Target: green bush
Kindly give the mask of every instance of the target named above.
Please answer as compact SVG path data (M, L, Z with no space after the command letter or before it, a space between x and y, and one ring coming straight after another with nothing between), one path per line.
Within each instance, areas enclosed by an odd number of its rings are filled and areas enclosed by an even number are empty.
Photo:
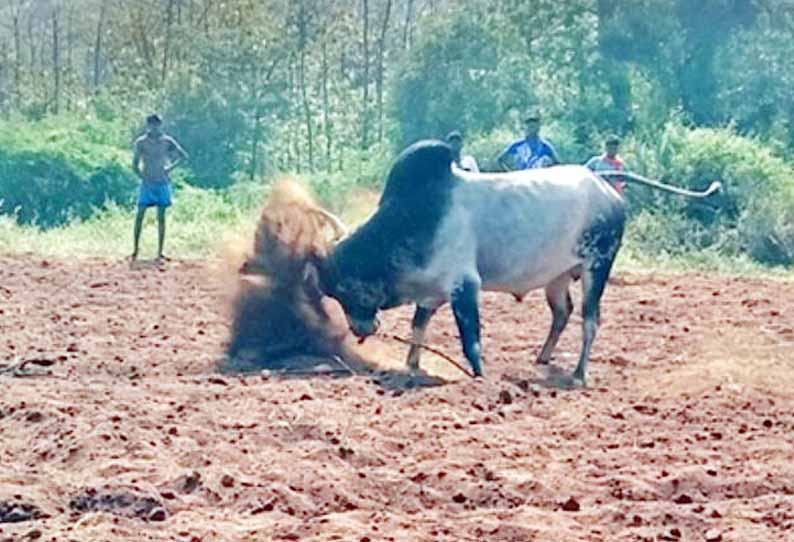
M47 228L67 223L71 218L86 218L110 201L127 207L132 202L137 182L129 166L131 154L118 147L122 140L123 127L91 120L69 117L55 117L36 122L10 120L0 122L0 214L14 215L19 222Z
M228 186L233 182L235 173L241 171L244 165L240 152L248 132L248 126L244 115L239 106L218 91L205 84L191 85L187 80L176 86L169 96L169 101L165 112L166 130L176 138L190 156L186 164L190 172L190 183L203 188L220 188Z
M740 253L737 229L707 227L681 213L664 212L657 209L642 209L633 216L626 233L625 242L630 245L633 251L645 254L675 258L685 256L693 252L708 250L727 258L735 257Z
M701 190L714 180L719 180L724 188L721 192L705 201L662 195L655 191L631 187L629 197L633 209L651 208L663 211L668 215L682 213L693 227L698 224L706 228L712 241L702 246L711 246L719 238L721 243L734 242L734 251L744 251L760 262L774 264L794 264L794 229L791 225L794 215L794 169L764 143L755 138L738 135L732 127L716 128L689 128L675 120L667 123L662 133L653 139L632 142L632 162L638 171L676 185ZM734 231L728 236L725 231Z
M794 265L794 187L790 184L775 194L770 194L766 197L753 199L740 218L738 225L739 236L742 241L747 252L757 261L775 265Z

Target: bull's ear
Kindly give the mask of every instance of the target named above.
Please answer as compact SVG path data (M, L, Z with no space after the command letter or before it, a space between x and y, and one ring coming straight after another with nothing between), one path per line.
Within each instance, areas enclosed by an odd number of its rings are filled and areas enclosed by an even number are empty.
M320 273L318 268L315 263L310 261L305 264L303 271L302 278L304 283L310 285L318 290L322 291L320 277Z
M314 302L319 302L326 294L321 287L319 270L314 263L308 262L304 267L302 274L302 287L305 294Z
M333 290L333 281L330 273L328 269L329 264L326 258L315 255L309 259L305 265L303 271L303 275L304 283L313 286L324 295L331 295Z

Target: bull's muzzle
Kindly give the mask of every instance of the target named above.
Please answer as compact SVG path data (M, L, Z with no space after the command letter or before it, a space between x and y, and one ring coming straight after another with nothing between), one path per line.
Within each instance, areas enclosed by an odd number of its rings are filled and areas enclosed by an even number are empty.
M348 323L350 328L354 335L358 338L360 343L370 336L377 332L380 324L378 319L376 318L369 320L360 320L348 316Z

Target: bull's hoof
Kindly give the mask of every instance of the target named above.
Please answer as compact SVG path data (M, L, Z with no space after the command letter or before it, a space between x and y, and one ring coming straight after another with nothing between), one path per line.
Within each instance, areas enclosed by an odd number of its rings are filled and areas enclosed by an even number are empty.
M575 371L571 376L571 381L572 387L577 388L587 388L586 380L585 376L578 374Z
M539 365L549 365L551 361L551 357L546 358L539 356L536 359L535 363Z

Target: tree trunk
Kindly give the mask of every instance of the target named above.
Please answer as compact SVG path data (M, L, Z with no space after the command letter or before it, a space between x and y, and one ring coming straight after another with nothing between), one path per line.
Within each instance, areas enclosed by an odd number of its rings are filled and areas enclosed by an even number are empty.
M13 18L14 40L15 53L14 68L14 105L16 109L21 106L21 70L22 62L21 39L19 20L19 14L17 11Z
M29 56L29 68L31 73L35 73L36 61L36 52L34 36L33 26L33 17L28 17L28 23L27 32L28 36Z
M383 98L384 76L384 59L386 38L390 17L392 1L386 0L386 4L385 11L380 33L378 47L378 61L376 87L377 91L378 125L378 142L382 142L383 138Z
M253 85L256 89L252 100L255 104L253 130L251 146L251 159L249 171L249 177L253 182L260 168L259 152L260 144L262 140L262 119L264 115L262 94L266 91L263 87L269 83L272 76L282 57L277 57L269 67L264 80L260 85Z
M74 34L74 4L68 4L66 12L66 32L65 36L66 42L66 62L65 67L67 75L73 72L73 68Z
M0 49L0 112L7 112L9 107L8 100L8 83L9 61L9 45L7 40L3 40Z
M303 110L308 152L308 164L310 173L314 171L313 127L311 120L311 111L308 97L305 72L306 70L306 48L309 36L308 19L304 2L301 2L299 7L298 20L299 42L299 65L298 82Z
M305 124L307 133L306 134L308 146L308 151L309 171L313 173L314 169L313 129L311 119L311 111L308 99L305 78L305 49L302 49L300 53L300 88L304 113Z
M414 0L407 0L406 6L404 26L403 29L403 49L407 49L411 46L412 38L412 29L414 13Z
M630 128L631 118L631 86L627 63L612 58L608 51L607 43L608 38L606 29L609 21L614 18L616 13L619 8L617 0L598 0L597 6L598 26L598 43L601 54L601 67L606 77L606 81L617 117L616 122L618 130L624 131Z
M369 45L368 41L369 27L369 5L368 0L362 0L362 17L363 51L363 90L361 116L361 149L367 149L369 142L369 109L368 105L369 97Z
M203 29L206 36L209 36L210 32L209 14L213 4L212 3L213 0L205 0L202 13L198 18L198 24L203 25Z
M74 3L67 4L65 15L66 19L65 41L66 39L66 59L64 71L64 84L66 88L65 94L66 100L65 107L67 111L72 111L72 92L70 92L70 85L74 71L73 56L75 38L74 37Z
M106 14L107 4L107 0L101 0L100 9L96 30L95 42L93 60L93 88L94 94L98 94L101 74L101 65L100 67L102 52L102 39Z
M327 46L327 35L322 44L322 88L323 110L323 125L325 137L326 153L326 167L329 173L332 169L332 129L330 121L330 112L328 88L328 69Z
M135 34L136 34L134 41L138 53L143 57L146 67L144 71L147 80L152 86L156 86L157 81L156 74L156 62L152 45L149 40L145 22L139 8L132 13Z
M54 8L51 15L53 48L52 46L53 73L54 77L53 102L53 112L57 115L60 109L61 87L61 77L60 38L59 22L58 17L58 9Z
M164 87L166 82L169 56L171 41L171 29L173 22L173 16L174 0L168 0L166 11L166 22L164 40L162 65L161 80L161 86Z
M259 104L261 100L257 100L257 105L254 114L254 122L251 152L251 163L249 173L249 177L251 181L255 180L258 167L259 167L259 161L258 157L259 153L259 146L261 139L261 124L262 112Z
M292 151L292 156L294 164L293 168L297 173L301 173L302 169L301 143L300 132L300 121L297 120L292 107L290 107L290 112L288 124ZM289 69L289 104L297 104L297 97L299 93L297 87L299 86L298 77L294 56L291 57Z

